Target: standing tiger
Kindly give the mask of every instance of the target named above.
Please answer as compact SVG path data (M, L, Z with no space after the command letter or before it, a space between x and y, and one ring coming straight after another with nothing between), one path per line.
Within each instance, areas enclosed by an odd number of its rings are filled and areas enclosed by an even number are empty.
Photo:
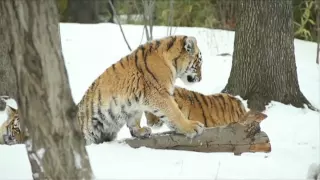
M205 127L211 127L224 126L233 123L238 122L244 125L252 122L253 121L261 121L267 117L264 113L256 112L251 110L247 112L242 102L237 98L231 95L225 93L221 93L210 95L204 95L200 93L188 90L184 88L179 87L175 87L173 96L178 105L179 108L187 119L190 119L198 121L204 124ZM145 116L147 120L147 125L150 127L155 127L160 128L163 124L162 119L155 116L151 113L145 111Z
M84 95L78 106L78 110L77 117L84 135L87 144L95 143L96 144L114 140L122 127L126 124L130 131L132 137L148 137L151 133L151 128L139 126L143 111L154 113L158 117L164 120L167 124L178 132L183 134L191 138L203 132L204 125L199 122L186 119L173 98L174 86L175 81L178 77L185 83L195 83L201 81L201 73L202 57L195 38L191 36L170 36L162 39L150 41L140 46L130 54L124 57L103 72L91 85Z
M24 143L25 138L25 133L23 133L21 132L20 123L18 112L17 110L7 105L6 107L7 119L0 127L0 136L1 134L0 140L0 144L5 144L9 145L18 144Z

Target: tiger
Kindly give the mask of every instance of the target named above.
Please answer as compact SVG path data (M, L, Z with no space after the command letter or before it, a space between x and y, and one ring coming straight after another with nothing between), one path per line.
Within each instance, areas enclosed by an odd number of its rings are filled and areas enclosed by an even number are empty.
M8 116L6 121L1 125L0 130L0 136L1 134L0 140L0 144L5 144L9 145L18 144L24 143L24 141L26 138L26 134L21 131L20 125L20 121L19 117L18 110L15 109L7 105L5 110Z
M226 93L220 93L209 95L205 95L201 93L193 91L180 87L176 86L174 90L173 96L178 105L179 108L187 119L194 120L201 122L206 127L212 127L225 126L232 123L238 123L242 125L247 125L253 122L260 122L268 116L263 113L252 110L247 111L245 107L241 101L236 97ZM145 116L147 121L147 126L154 128L160 128L163 124L163 120L149 112L145 112Z
M86 91L78 105L77 118L84 136L87 145L92 144L97 144L114 140L122 127L126 124L132 137L141 138L149 137L151 133L151 128L146 126L141 127L140 122L144 111L153 113L156 116L164 120L168 126L172 127L175 131L184 135L189 138L192 138L203 133L204 126L201 122L186 119L174 100L173 96L175 80L179 78L186 84L193 84L201 81L202 54L197 44L196 38L192 36L177 35L175 36L168 36L157 40L153 40L141 45L129 54L110 66L101 74L95 79Z

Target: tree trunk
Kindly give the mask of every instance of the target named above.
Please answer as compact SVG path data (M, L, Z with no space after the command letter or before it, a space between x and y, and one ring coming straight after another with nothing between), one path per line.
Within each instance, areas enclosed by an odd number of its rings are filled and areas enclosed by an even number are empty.
M58 11L55 0L40 0L36 1L24 0L7 0L1 1L0 10L3 14L2 18L6 21L11 49L9 56L16 73L18 89L18 97L17 101L22 124L22 128L27 128L29 133L29 139L25 142L32 169L34 179L92 179L92 173L87 153L85 147L85 143L76 120L76 115L77 109L72 98L67 74L62 53L59 31Z
M11 64L11 62L8 56L9 47L8 45L8 41L7 30L5 19L1 18L1 17L5 16L3 15L4 11L0 11L0 96L4 96L2 95L8 96L16 100L17 92L16 78L14 70ZM0 98L0 111L2 111L5 109L6 103L2 100Z
M68 22L85 23L98 23L99 21L99 19L97 11L97 3L99 3L99 1L95 0L69 0L68 3L67 10Z
M234 30L235 26L235 7L236 1L232 0L219 0L215 3L217 4L218 16L217 15L219 22L220 20L220 25L222 29Z
M231 72L226 87L221 91L236 95L240 95L243 99L248 100L248 108L260 111L264 110L266 105L272 100L302 108L305 103L311 109L316 110L308 101L300 90L297 75L294 50L293 21L293 17L292 2L286 0L274 2L275 1L239 0L237 3L236 30L235 34L233 60Z
M115 15L112 8L112 5L115 6L115 4L114 0L111 0L111 5L108 1L108 3L107 7L111 17L109 18L108 22L111 23L116 23L114 21Z
M70 0L56 0L58 6L58 10L60 18L59 17L60 22L67 22L68 18L67 14L68 2Z
M317 2L316 5L316 13L317 11L316 18L316 25L317 41L317 48L316 63L319 64L320 58L320 4L319 0L315 1Z

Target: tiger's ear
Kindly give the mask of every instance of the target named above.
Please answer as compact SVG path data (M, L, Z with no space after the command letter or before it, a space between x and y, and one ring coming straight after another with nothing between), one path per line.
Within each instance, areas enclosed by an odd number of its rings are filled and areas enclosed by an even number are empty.
M190 54L194 54L195 50L195 46L197 42L196 38L192 36L188 36L185 40L184 45L185 50Z

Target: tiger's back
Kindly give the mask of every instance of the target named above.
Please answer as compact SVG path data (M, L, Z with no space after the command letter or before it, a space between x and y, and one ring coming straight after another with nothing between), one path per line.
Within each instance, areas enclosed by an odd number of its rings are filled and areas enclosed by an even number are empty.
M229 94L225 93L221 93L210 95L206 95L180 87L176 87L174 91L174 98L178 105L180 109L187 118L203 123L205 127L214 127L227 125L231 123L238 122L242 121L247 113L246 109L242 102L237 98ZM162 123L159 118L155 117L152 113L145 112L146 117L148 126L153 126L158 127L162 125Z

